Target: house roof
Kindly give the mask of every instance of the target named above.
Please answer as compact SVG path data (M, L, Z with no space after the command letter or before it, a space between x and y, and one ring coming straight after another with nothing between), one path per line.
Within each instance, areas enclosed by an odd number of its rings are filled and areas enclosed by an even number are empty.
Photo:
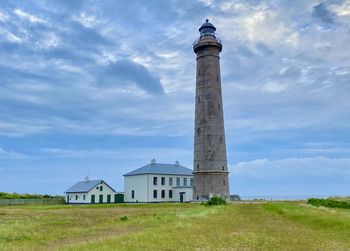
M185 167L181 166L178 162L174 164L169 164L155 163L155 161L152 161L152 163L137 169L131 172L124 174L124 176L129 176L145 174L162 174L181 175L192 175L192 170Z
M94 188L94 187L102 182L106 185L114 192L116 192L112 187L108 185L105 181L101 180L89 180L87 181L82 181L78 182L71 187L65 191L65 193L69 193L84 192L88 192Z

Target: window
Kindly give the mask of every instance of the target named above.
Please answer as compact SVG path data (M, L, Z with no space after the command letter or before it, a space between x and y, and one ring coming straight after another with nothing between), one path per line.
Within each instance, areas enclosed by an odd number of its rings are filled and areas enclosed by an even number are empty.
M165 190L161 190L161 198L165 198Z
M83 195L83 200L87 199L86 198L86 195Z
M98 191L99 187L99 186L97 186L96 188Z
M76 195L75 198L75 200L78 200L78 195Z
M186 186L187 186L187 178L183 178L183 185Z
M165 177L161 177L161 185L165 185Z
M201 102L200 97L199 95L198 97L198 103L200 103Z
M190 178L190 185L192 188L193 184L193 178Z
M176 186L180 186L180 178L178 176L176 179Z
M100 191L103 191L103 186L100 186Z
M225 169L224 165L223 167L222 165L222 171L226 170Z
M131 198L134 199L135 195L135 191L133 189L131 192Z
M170 190L169 191L169 198L172 198L172 192L174 191Z
M157 177L153 177L153 185L157 185Z
M157 190L153 190L153 198L157 198Z
M199 166L200 167L198 163L197 165L197 170L199 170Z
M218 110L222 109L221 108L221 105L219 103L218 105Z
M169 177L169 186L172 186L173 184L173 178L171 177Z
M197 129L197 134L200 135L201 131L199 127Z

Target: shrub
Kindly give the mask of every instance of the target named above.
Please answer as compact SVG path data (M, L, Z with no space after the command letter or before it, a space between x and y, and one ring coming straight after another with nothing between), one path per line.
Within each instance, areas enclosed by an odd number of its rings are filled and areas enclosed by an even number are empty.
M128 217L126 216L124 216L119 218L121 219L119 220L124 221L128 221Z
M209 206L216 205L225 205L228 203L225 200L218 196L214 196L212 197L208 200L208 201L203 204Z
M321 206L333 208L341 208L350 209L350 202L342 201L331 199L324 199L310 198L307 203L317 207Z

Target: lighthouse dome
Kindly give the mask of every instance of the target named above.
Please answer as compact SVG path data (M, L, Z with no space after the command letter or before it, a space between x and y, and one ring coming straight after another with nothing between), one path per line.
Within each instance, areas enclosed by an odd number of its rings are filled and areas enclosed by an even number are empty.
M210 23L208 19L206 19L206 22L199 28L200 34L201 37L206 35L210 36L214 36L215 38L215 31L216 29L213 24Z

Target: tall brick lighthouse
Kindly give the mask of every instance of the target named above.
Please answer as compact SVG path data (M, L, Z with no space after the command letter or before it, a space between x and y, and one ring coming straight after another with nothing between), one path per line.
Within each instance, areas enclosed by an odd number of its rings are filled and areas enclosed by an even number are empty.
M193 169L194 179L194 183L193 200L207 199L213 195L217 195L228 200L229 194L228 172L226 150L222 96L221 86L220 65L220 57L219 55L222 50L222 43L215 35L216 28L208 20L199 28L200 36L193 44L193 49L196 54L197 65L196 80L195 115L194 157L194 165Z

